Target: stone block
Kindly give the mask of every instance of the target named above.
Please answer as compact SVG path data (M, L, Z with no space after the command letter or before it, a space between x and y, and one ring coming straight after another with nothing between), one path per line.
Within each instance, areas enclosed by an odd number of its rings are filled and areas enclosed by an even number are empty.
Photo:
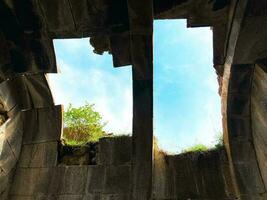
M87 184L87 192L90 193L100 193L104 191L104 186L105 180L106 170L104 166L94 165L96 166L90 166L88 167Z
M4 108L6 111L10 111L14 106L18 105L21 110L27 110L35 108L40 108L52 106L54 104L51 92L48 85L45 75L41 73L37 74L33 74L16 76L15 78L7 80L0 84L0 101L3 102Z
M235 163L240 163L240 164L248 162L255 162L256 160L256 156L254 147L252 143L252 142L241 141L237 140L232 140L234 141L230 141L232 147L231 150L232 156Z
M37 195L27 196L13 196L12 195L11 200L83 200L83 195L68 195L70 194L63 195L59 195L43 194L35 194Z
M48 1L40 1L40 5L41 9L45 11L44 13L48 29L49 29L50 35L56 37L61 36L65 37L69 35L67 34L75 31L75 26L71 12L71 9L69 4L68 1L64 1L58 2L56 1L52 3Z
M101 200L101 194L99 193L90 193L92 194L88 194L84 195L83 199L81 200Z
M105 188L104 193L114 194L126 194L130 192L130 165L126 165L122 166L115 166L107 167L106 172Z
M47 194L48 192L48 186L50 186L53 173L54 169L52 168L18 168L16 171L10 193L10 195L20 195L29 196L40 193L43 194Z
M249 162L245 163L234 163L236 178L237 176L237 183L238 183L241 194L258 194L263 193L265 192L265 188L263 183L262 180L259 170L257 170L258 168L257 163L253 162Z
M0 147L1 145L0 154L0 167L5 173L9 173L15 166L17 162L17 159L10 145L7 140L3 139L1 135L0 140L1 142Z
M42 194L34 194L36 195L24 196L20 195L10 196L10 200L83 200L83 195L58 195Z
M27 196L17 195L13 195L9 197L10 199L11 200L37 200L33 198L35 197L33 196Z
M26 144L38 143L43 142L56 141L60 140L62 128L62 106L53 106L55 107L50 107L38 109L34 109L27 111L24 112L24 117L27 122L25 125L23 139L23 143Z
M232 116L229 116L228 119L228 125L230 140L235 139L239 140L248 141L252 139L251 130L250 118L236 118Z
M229 95L228 100L228 111L229 115L232 115L243 116L243 117L251 115L250 114L250 96L248 95L242 96L244 95L237 95L231 94L233 95Z
M130 200L130 195L128 194L103 194L102 196L101 194L101 199L99 200Z
M122 136L120 137L116 137L108 138L110 137L100 139L99 144L98 162L97 163L101 165L121 165L126 164L131 162L131 153L132 142L131 137L126 136Z
M55 168L55 169L51 182L49 186L49 194L55 194L62 195L66 194L77 195L85 194L86 182L87 180L88 166L62 166Z
M13 170L11 172L7 173L6 174L0 166L0 184L1 182L0 187L0 197L5 196L3 195L7 195L11 180L12 180Z
M22 113L20 112L15 115L7 120L1 127L1 133L2 131L1 137L5 137L3 138L5 139L12 150L13 153L16 158L19 158L20 154L22 141L23 129L23 122Z
M180 155L170 155L166 156L166 160L168 164L167 168L167 174L168 180L165 193L166 196L171 199L176 199L180 198L182 199L186 199L193 195L195 196L199 196L199 192L197 183L198 183L197 179L197 175L198 171L196 171L197 163L196 161L198 160L200 154L182 154Z
M260 68L261 67L256 66L255 69L253 80L251 96L251 117L252 127L253 141L257 155L257 158L259 166L261 170L261 172L262 178L265 184L265 188L267 188L267 153L267 73Z
M33 144L23 145L20 157L18 164L19 167L28 167L32 168L32 167L36 168L47 167L55 167L57 164L57 154L58 154L57 150L58 146L58 142L49 142L45 143Z
M233 65L231 71L231 76L236 78L235 80L230 82L229 88L229 92L232 93L239 93L246 94L250 93L251 80L253 73L253 65Z
M3 110L8 111L9 111L17 104L16 101L15 92L15 88L13 86L12 82L10 80L6 80L0 84L0 99L1 103L3 106L4 107Z
M82 195L59 195L57 199L58 200L83 200L84 196Z
M29 95L30 97L32 107L30 108L41 108L50 107L54 105L52 94L47 81L46 75L42 73L34 73L36 74L22 75L21 78L27 89L27 93L23 95Z

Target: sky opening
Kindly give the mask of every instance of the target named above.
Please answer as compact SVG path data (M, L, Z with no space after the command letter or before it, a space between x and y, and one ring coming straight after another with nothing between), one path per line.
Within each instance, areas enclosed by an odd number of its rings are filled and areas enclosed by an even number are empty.
M130 66L126 67L116 68L113 67L112 56L107 53L100 55L93 53L93 49L89 42L88 37L83 39L72 39L54 40L55 51L56 51L57 64L61 72L57 74L49 74L49 80L51 88L56 104L63 104L65 108L71 103L75 107L82 106L87 102L91 104L95 104L95 109L100 113L103 118L103 122L108 122L104 129L106 132L116 134L131 134L132 130L132 83L131 68Z
M216 143L217 136L221 131L220 99L218 93L218 86L216 78L216 74L212 66L212 31L208 28L202 28L186 29L186 20L160 20L154 22L154 133L158 141L159 145L162 149L171 153L178 153L186 147L196 144L201 143L211 147ZM112 62L112 56L107 53L103 55L97 55L93 53L93 49L89 43L88 37L84 39L74 39L54 40L55 52L56 50L57 63L61 73L57 74L49 74L49 80L56 104L63 104L66 108L70 102L74 106L80 106L87 102L95 104L95 108L103 117L103 121L108 122L105 129L108 133L119 134L131 134L132 130L132 83L131 66L114 68Z
M161 148L172 153L178 153L187 148L196 144L203 144L212 148L217 141L222 129L221 122L220 99L218 93L218 85L215 71L213 67L212 32L209 28L186 28L186 20L160 20L154 22L154 117L154 133Z

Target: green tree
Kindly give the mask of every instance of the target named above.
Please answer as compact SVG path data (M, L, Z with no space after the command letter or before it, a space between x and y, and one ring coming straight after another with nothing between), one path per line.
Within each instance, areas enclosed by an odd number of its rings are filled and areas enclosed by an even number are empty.
M197 144L195 145L194 145L183 150L182 151L183 153L192 152L200 152L207 151L209 148L206 146L202 144Z
M64 113L64 123L63 138L67 144L72 145L80 145L84 144L88 142L95 142L99 140L99 138L103 137L107 134L103 131L103 127L107 124L102 122L102 118L99 112L95 111L94 106L94 104L90 104L86 102L83 106L75 108L70 103L67 109Z

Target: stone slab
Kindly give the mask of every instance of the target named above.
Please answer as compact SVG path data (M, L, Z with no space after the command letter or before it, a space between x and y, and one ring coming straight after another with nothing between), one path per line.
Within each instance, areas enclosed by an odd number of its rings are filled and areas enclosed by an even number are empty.
M130 200L130 195L128 194L107 194L105 195L101 195L101 196L100 200Z
M18 164L18 167L32 168L51 167L55 167L57 164L57 157L58 153L57 150L58 146L58 142L49 142L45 143L33 144L23 145L20 157Z
M113 166L107 167L106 172L105 188L104 193L111 194L125 194L130 193L130 185L131 187L130 180L131 175L130 171L131 167L130 165L127 165L123 166Z
M4 125L0 127L0 131L4 132L4 136L5 140L7 140L16 158L19 158L20 154L21 146L22 142L23 130L23 121L22 114L20 111L13 116L8 119Z
M6 111L9 111L17 105L19 106L20 110L28 110L34 108L41 108L50 106L54 104L51 91L48 85L47 80L44 74L40 73L38 74L19 75L7 80L0 84L0 99Z
M62 106L55 106L51 107L36 109L29 110L24 112L24 117L27 122L24 127L23 144L27 144L38 143L43 142L56 141L60 140L62 128Z
M7 140L3 139L0 136L0 140L3 140L2 146L0 150L0 166L2 170L6 173L8 173L14 168L16 164L18 159L17 158L12 150L12 149L10 145Z
M99 149L98 158L98 162L96 162L100 165L121 165L126 164L131 162L131 153L132 141L131 137L127 136L120 136L122 137L118 137L108 138L110 137L100 139L98 147Z
M11 188L10 195L17 195L28 196L40 193L45 194L49 193L48 192L48 187L50 186L52 177L53 175L53 168L18 168L15 174L13 183Z
M69 194L78 195L85 194L85 192L87 177L88 167L86 166L62 166L55 168L54 171L53 177L51 177L51 181L49 187L49 194L56 194L60 195Z
M258 162L261 172L262 178L265 184L265 188L267 188L267 153L267 95L267 72L257 65L256 65L255 69L253 82L252 87L251 110L251 114L252 130L253 140L256 152Z
M87 181L87 193L100 193L104 191L105 182L106 170L104 166L94 165L96 166L89 166L88 170Z

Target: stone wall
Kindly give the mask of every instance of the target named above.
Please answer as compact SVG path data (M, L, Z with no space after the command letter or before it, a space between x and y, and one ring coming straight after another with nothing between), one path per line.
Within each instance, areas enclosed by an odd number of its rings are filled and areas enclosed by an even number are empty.
M116 137L112 138L105 138L101 139L98 145L98 158L97 165L63 165L65 164L58 165L57 157L58 157L58 141L36 142L23 145L19 162L15 174L13 183L9 195L9 199L14 200L40 200L47 199L52 200L56 199L63 200L83 200L87 199L98 200L112 200L110 199L127 200L129 197L130 191L131 147L131 137Z
M194 152L175 155L167 155L161 151L154 151L155 164L154 165L154 172L153 195L155 200L163 200L167 199L172 200L185 200L189 199L208 200L212 200L235 199L229 168L228 161L224 149L218 149L205 152Z
M44 135L42 138L30 140L23 144L20 156L15 173L14 179L10 190L8 199L15 200L125 200L130 199L131 187L131 137L124 136L120 137L112 137L102 138L97 145L96 162L94 165L74 164L62 162L58 163L59 153L59 144L57 140L44 141ZM153 200L183 200L192 199L207 200L234 199L231 178L229 170L228 161L224 149L218 149L205 152L195 152L176 155L167 155L163 152L154 143L154 153ZM50 133L46 137L51 138Z

